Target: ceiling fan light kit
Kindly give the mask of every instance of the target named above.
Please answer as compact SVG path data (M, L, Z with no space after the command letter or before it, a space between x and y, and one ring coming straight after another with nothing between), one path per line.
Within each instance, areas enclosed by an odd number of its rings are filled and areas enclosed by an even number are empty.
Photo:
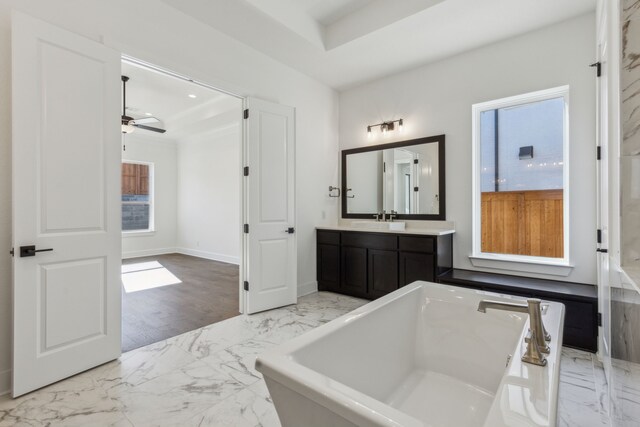
M149 126L146 124L160 122L160 120L154 117L146 117L138 119L134 119L134 118L126 115L126 84L129 80L129 76L121 76L123 92L122 101L123 99L123 107L121 119L121 130L123 134L128 134L133 132L137 128L151 131L159 133L166 133L165 129Z

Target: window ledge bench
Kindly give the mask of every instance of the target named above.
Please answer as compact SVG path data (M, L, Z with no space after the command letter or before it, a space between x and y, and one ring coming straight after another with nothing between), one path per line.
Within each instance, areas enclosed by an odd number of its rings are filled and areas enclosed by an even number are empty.
M526 277L473 271L458 269L453 269L437 277L440 283L492 292L518 296L539 298L543 300L562 302L565 306L565 319L563 339L563 345L592 352L597 352L598 334L598 309L597 286L591 285Z

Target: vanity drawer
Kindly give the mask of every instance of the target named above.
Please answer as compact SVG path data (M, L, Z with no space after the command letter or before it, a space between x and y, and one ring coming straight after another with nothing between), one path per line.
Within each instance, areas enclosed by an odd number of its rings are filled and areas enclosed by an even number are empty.
M393 235L353 232L342 232L342 246L348 246L375 249L397 250L397 236Z
M401 236L399 236L399 249L403 251L430 253L429 254L435 253L436 239L432 237Z
M317 230L317 243L319 244L340 245L340 231L333 231Z

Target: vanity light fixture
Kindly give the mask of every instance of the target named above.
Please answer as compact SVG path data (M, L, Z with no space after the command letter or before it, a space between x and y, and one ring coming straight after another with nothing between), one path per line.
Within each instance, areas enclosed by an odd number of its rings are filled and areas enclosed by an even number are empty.
M397 123L397 128L401 133L403 129L403 119L397 119L399 120L388 121L372 125L367 125L367 134L368 138L372 138L372 128L379 126L382 134L385 136L391 131L395 131Z

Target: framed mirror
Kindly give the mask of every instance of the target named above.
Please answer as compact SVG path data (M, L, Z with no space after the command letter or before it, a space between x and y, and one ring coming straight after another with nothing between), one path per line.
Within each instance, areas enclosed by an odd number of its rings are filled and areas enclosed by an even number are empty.
M342 150L342 218L372 219L383 210L387 213L397 212L396 219L415 220L445 220L445 135L433 136L379 145L346 150Z

